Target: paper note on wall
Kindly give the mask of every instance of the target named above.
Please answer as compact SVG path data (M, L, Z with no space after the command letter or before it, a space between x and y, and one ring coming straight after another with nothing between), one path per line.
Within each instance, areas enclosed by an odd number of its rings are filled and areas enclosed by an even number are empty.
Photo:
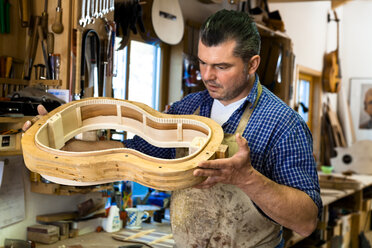
M24 165L23 163L22 156L13 156L8 158L4 158L5 161L7 161L3 166L3 175L2 184L0 188L0 228L13 224L22 220L25 218L25 199L24 195L23 172Z

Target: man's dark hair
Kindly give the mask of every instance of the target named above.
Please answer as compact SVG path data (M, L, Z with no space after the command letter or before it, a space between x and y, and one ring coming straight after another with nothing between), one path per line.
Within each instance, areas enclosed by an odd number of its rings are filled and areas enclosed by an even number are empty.
M260 51L261 39L257 29L256 25L247 13L224 9L217 12L209 17L204 23L201 28L199 37L204 45L209 46L217 46L224 42L231 40L235 40L236 44L234 51L234 56L241 57L246 64L253 55L258 55Z

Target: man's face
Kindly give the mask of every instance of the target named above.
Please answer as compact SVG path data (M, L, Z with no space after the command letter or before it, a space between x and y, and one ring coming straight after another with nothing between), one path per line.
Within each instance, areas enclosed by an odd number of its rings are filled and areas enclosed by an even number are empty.
M372 118L372 91L369 95L368 92L365 98L364 104L366 113L368 113Z
M249 94L250 88L248 82L248 69L241 58L234 56L233 53L236 43L235 41L231 40L217 46L207 47L199 40L198 53L198 57L200 65L200 70L203 82L212 98L220 100L222 104L227 105L241 99Z

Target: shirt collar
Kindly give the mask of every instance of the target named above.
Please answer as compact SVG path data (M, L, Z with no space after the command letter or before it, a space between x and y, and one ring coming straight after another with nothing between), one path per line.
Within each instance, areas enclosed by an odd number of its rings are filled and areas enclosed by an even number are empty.
M254 102L255 104L256 99L258 96L258 87L259 77L257 73L255 75L255 80L252 88L250 92L246 98L246 102L247 100L250 104L251 103L249 107L249 108L253 108Z
M253 107L253 103L254 103L257 97L258 93L258 87L259 77L257 73L255 73L255 80L252 88L246 99L242 105L238 108L240 109L247 105L245 104L252 103L248 106L251 108ZM201 113L200 115L208 117L210 117L210 112L213 102L214 99L210 96L207 90L203 91L206 95L206 101L203 102L201 106Z

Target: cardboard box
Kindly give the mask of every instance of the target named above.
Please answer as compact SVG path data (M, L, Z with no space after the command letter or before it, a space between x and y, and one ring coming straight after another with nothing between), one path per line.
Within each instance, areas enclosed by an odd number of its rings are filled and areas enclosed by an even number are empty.
M31 241L47 244L51 244L57 242L59 239L60 234L59 236L60 231L58 226L50 225L42 225L36 224L38 225L34 225L27 227L27 239Z

